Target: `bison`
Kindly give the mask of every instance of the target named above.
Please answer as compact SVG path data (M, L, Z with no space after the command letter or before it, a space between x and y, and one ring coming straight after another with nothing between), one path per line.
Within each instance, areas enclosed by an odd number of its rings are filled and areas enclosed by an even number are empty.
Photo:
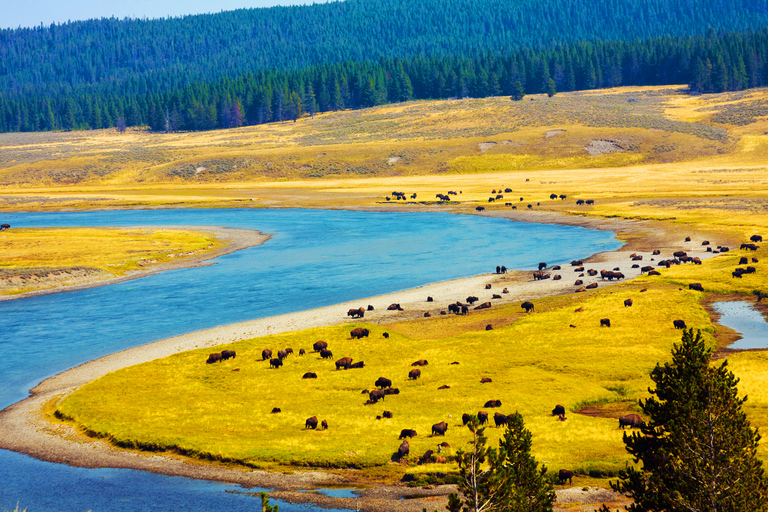
M399 303L392 303L394 304L390 304L387 308L388 311L403 311L403 309L400 305Z
M331 351L327 349L322 349L320 352L321 357L324 359L329 359L333 357L332 351Z
M572 477L576 474L572 471L563 469L560 469L558 474L558 478L561 484L565 484L566 479L570 485L572 481Z
M374 383L376 387L383 388L391 388L392 382L391 380L383 377L379 377Z
M704 291L702 285L699 283L690 283L689 285L689 289L692 290L701 291L703 292Z
M371 332L367 329L358 327L349 332L352 339L360 339L363 337L368 337L370 333Z
M478 297L474 296L470 296L466 298L466 302L471 305L478 301L479 300Z
M287 358L288 354L285 350L279 350L277 354L279 359L281 360Z
M680 319L678 319L673 321L673 326L674 324L675 329L686 329L687 327L685 321Z
M220 353L213 353L208 356L206 363L207 364L211 364L217 362L221 362L222 358L222 354Z
M604 319L600 319L600 326L603 327L603 326L607 327L611 327L611 324L610 319L606 318L602 318Z
M304 349L303 348L299 350L299 355L302 356L306 354L304 353L306 353Z
M315 379L317 378L317 374L313 372L306 372L302 377L302 379Z
M419 369L414 369L409 372L408 377L410 379L414 380L418 379L421 375L421 370Z
M362 318L364 317L365 309L362 307L355 309L349 309L347 314L349 317L356 318Z
M494 408L501 407L502 404L500 400L488 400L484 405L484 407L490 408Z
M492 381L492 379L486 377L482 377L480 382L483 383L491 383Z
M386 395L396 395L400 394L400 390L397 388L388 388L383 390L385 396Z
M270 367L277 369L278 368L282 366L283 366L283 362L281 359L277 358L274 358L270 359Z
M465 425L470 422L471 417L472 416L467 413L463 413L462 416L462 424Z
M225 360L236 357L236 352L233 350L223 350L221 354L222 360Z
M348 366L348 369L360 369L365 367L364 361L359 361L354 363L353 363Z
M270 349L264 349L262 352L262 360L266 360L272 357L272 350Z
M593 283L586 285L586 289L596 289L598 287L598 283L594 282L596 283Z
M275 407L271 410L271 414L274 414L281 413L281 409L277 407Z
M403 441L398 449L398 457L401 458L407 456L409 453L409 444L407 439L405 440L403 440Z
M313 348L315 352L318 352L322 350L327 348L328 346L327 342L320 340L322 341L318 341L313 344Z
M352 363L352 358L348 357L343 357L335 362L335 365L338 371L340 368L348 369L349 367Z
M390 411L383 411L382 413L382 417L391 419L393 417L393 413Z
M479 411L477 415L480 425L483 425L487 423L488 419L488 415L487 413L483 411Z
M428 361L423 359L421 360L415 361L415 362L410 365L412 366L424 366L428 365Z
M507 425L508 421L507 416L503 414L499 413L495 413L494 416L494 420L496 427L501 427L499 426Z
M399 439L408 438L413 438L413 437L417 436L417 432L415 430L411 429L402 429L400 434Z
M552 411L552 415L555 416L564 415L565 411L564 406L558 404L555 407Z
M316 416L315 416L308 418L305 422L305 429L316 429L318 424L318 420Z
M624 306L627 307L631 307L633 304L633 300L630 298L624 300Z
M444 436L446 431L447 431L448 427L447 423L443 421L432 426L432 435L440 435Z
M483 303L473 309L478 310L487 309L491 307L491 302L485 302Z
M525 309L527 314L534 310L534 305L532 302L528 301L521 303L521 308Z
M753 235L750 237L750 241L755 242L762 242L762 236L760 235Z
M383 400L386 395L386 393L382 390L374 390L369 393L369 399L372 403L376 403L379 399Z
M626 415L619 418L619 427L623 429L625 426L629 426L631 428L638 428L644 425L644 422L638 414L632 413L633 414Z

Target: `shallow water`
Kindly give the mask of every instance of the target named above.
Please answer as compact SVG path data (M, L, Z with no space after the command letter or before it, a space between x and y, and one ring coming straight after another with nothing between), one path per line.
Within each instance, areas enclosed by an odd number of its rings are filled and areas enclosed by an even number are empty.
M762 314L757 310L750 303L742 301L725 301L713 303L713 309L720 314L720 318L719 323L738 332L742 337L727 348L735 349L763 349L768 348L768 324Z
M215 265L170 271L123 283L84 290L0 302L3 327L0 337L0 408L27 397L29 389L45 378L94 358L160 339L225 324L335 304L341 302L412 288L427 283L491 272L502 263L511 269L534 268L539 261L560 264L621 246L611 233L566 226L514 223L504 219L431 213L381 213L313 210L150 210L64 213L6 214L1 217L13 227L74 226L208 225L253 229L277 234L264 245L217 258ZM212 510L218 503L228 510L253 510L258 500L225 492L238 487L124 470L86 470L43 462L0 450L0 511L13 510L17 502L30 512L72 510ZM306 506L281 504L281 511L309 510ZM154 488L168 496L162 500L153 498Z

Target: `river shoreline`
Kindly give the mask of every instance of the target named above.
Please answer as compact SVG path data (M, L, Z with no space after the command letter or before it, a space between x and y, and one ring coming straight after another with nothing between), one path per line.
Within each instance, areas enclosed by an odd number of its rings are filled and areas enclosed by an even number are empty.
M438 311L468 294L477 294L489 283L496 289L508 288L501 304L543 297L573 293L572 272L562 280L530 281L530 271L515 271L505 274L488 274L429 284L412 289L320 308L218 327L174 337L115 353L65 371L42 382L32 390L30 397L7 408L0 412L0 448L21 452L43 460L84 467L113 467L137 469L159 473L275 489L273 497L293 502L312 502L322 507L349 508L356 506L353 498L333 498L302 490L320 487L347 485L375 485L360 492L359 504L363 510L380 511L394 510L413 511L443 507L448 493L456 491L452 485L430 489L411 489L403 485L377 485L366 478L364 470L346 470L342 472L296 471L289 475L202 462L174 455L139 452L117 448L103 441L87 437L68 424L52 421L46 412L52 403L60 400L79 387L111 371L181 352L281 332L346 323L346 310L369 304L375 305L375 313L367 314L365 320L381 324L424 316L427 311ZM598 253L583 261L611 268L621 265L628 279L639 275L639 270L629 270L629 252L647 255L657 248L664 253L684 249L694 256L705 257L713 255L704 251L701 242L705 235L694 233L689 228L659 222L569 217L547 212L538 212L534 215L497 211L486 214L517 221L574 225L588 228L615 231L628 239L624 246L615 251ZM405 311L385 311L389 303L400 303ZM728 242L707 234L714 245ZM584 285L600 280L596 278L584 277ZM683 243L685 236L693 236L693 243ZM425 303L427 295L435 298L434 303ZM609 496L601 496L602 501L611 501ZM571 496L558 501L572 502Z

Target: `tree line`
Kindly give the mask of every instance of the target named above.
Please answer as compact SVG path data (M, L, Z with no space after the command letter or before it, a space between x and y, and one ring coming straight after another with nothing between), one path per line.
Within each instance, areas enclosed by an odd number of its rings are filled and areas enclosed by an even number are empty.
M290 120L320 112L362 108L417 99L440 99L508 95L518 99L525 94L550 93L621 86L688 84L693 93L733 91L768 85L768 28L753 31L717 33L713 30L699 36L663 36L635 41L600 41L559 44L540 49L524 48L502 54L490 53L474 56L420 56L321 64L294 71L260 71L209 81L200 81L164 91L151 77L134 78L131 88L115 88L109 84L80 86L48 93L32 89L28 93L0 94L0 132L94 129L118 126L148 126L157 131L206 130Z

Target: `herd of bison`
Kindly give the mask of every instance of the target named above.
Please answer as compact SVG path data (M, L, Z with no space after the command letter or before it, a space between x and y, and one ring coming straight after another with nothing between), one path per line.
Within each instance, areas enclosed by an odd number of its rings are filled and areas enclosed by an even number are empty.
M366 395L365 405L375 404L391 396L400 394L400 389L393 386L393 380L380 376L373 384L373 388L363 390L362 394ZM579 277L591 276L596 279L620 280L625 277L618 267L610 271L586 269L583 262L574 260L570 264ZM416 429L401 429L399 436L401 443L392 457L393 460L402 460L410 454L409 440L417 435ZM277 351L275 358L271 349L263 349L261 361L268 361L270 368L279 369L287 357L295 352L291 347ZM701 264L700 258L689 257L685 251L675 251L671 258L658 260L657 265L667 267L686 263ZM468 296L465 304L460 301L449 304L447 310L439 314L468 314L471 305L481 300L475 296ZM559 265L547 269L546 263L542 262L532 276L532 280L560 279L560 274L550 275L554 271L563 271ZM618 420L619 428L638 428L645 423L637 413L622 416ZM335 361L336 370L348 370L365 367L364 361L354 361L349 357L343 357ZM421 359L412 363L407 375L407 380L414 381L421 377L423 368L429 364L427 360ZM333 359L333 354L326 341L316 341L311 350L323 359ZM418 456L418 463L444 463L448 459L428 449L423 455ZM212 364L236 357L235 350L224 350L220 353L210 354L206 362ZM319 421L315 415L305 420L304 429L329 429L327 420ZM366 312L374 311L374 306L348 309L347 316L354 319L364 318ZM444 436L449 426L444 420L432 425L430 436ZM350 339L360 339L371 335L369 329L357 327L350 331ZM566 411L563 405L557 404L551 412L552 416L560 421L566 421ZM510 416L495 412L492 418L495 426L500 427L507 425ZM755 243L763 241L761 235L752 235L750 244L742 244L741 249L757 250ZM558 474L561 482L570 482L575 473L562 468ZM499 408L503 404L497 398L484 402L483 409ZM733 273L734 278L757 271L749 266L745 269L737 268ZM481 424L489 424L489 414L481 409L476 415ZM707 247L707 252L728 252L728 247L719 246L714 251L709 245L709 241L703 241L702 245ZM527 313L534 311L536 306L530 301L523 301L520 306ZM684 319L673 320L674 329L687 329ZM640 268L640 273L658 274L651 265ZM394 413L384 410L376 419L391 419ZM391 304L386 310L393 311L404 311L400 304ZM599 320L601 327L611 327L611 319L605 318ZM317 379L317 374L312 372L303 373L302 379ZM701 283L689 283L689 289L703 291ZM643 260L643 255L631 254L629 259L634 262ZM579 287L575 292L597 287L597 281L590 285ZM465 426L471 419L470 413L463 413L462 422ZM475 306L476 310L491 307L491 301ZM437 446L439 453L451 447L444 442ZM623 301L624 307L631 307L634 303L630 297ZM503 266L496 266L496 274L504 273L508 270ZM480 382L484 384L493 382L489 377L481 377ZM306 352L303 348L298 351L298 356L304 356ZM271 413L281 413L281 408L273 408ZM657 250L650 256L660 256L661 252ZM747 258L741 258L740 264L747 264ZM382 337L389 338L388 332L382 332ZM426 302L434 302L433 297L428 297ZM632 268L637 269L639 264L633 263ZM449 389L447 385L437 389ZM581 280L577 280L576 285L582 284ZM758 262L757 258L752 258L752 262ZM491 285L486 285L485 289L491 289ZM502 297L494 294L495 299ZM690 242L690 236L684 240Z

